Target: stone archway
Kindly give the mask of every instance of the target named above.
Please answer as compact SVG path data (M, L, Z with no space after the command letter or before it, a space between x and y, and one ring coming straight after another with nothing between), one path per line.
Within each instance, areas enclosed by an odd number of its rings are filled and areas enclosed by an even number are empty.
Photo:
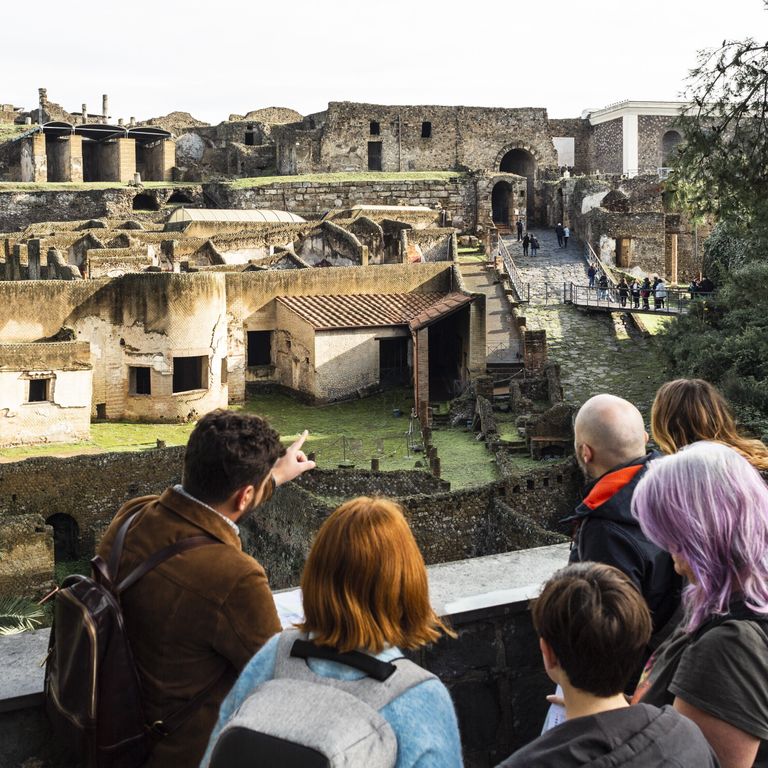
M535 208L534 183L539 162L536 153L528 146L516 144L507 146L497 157L498 169L503 172L511 173L527 178L527 209L526 214L529 222L533 221Z
M54 542L54 562L78 560L80 548L79 537L79 526L73 517L64 513L55 513L47 518L45 522L53 528Z

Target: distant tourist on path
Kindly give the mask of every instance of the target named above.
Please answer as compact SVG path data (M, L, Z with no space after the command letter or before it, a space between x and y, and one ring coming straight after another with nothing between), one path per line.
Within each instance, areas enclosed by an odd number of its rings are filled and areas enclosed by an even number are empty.
M247 662L281 627L263 566L243 552L237 523L270 498L274 489L315 466L301 451L307 432L285 451L276 432L263 419L251 414L215 410L202 417L190 436L184 458L182 484L169 488L160 496L146 496L126 502L112 521L97 552L107 560L118 529L129 516L138 513L127 534L119 571L120 579L168 544L204 534L217 542L169 559L125 591L121 599L127 632L145 694L145 712L148 723L184 717L171 734L157 739L146 768L199 765L222 700Z
M627 301L629 294L629 287L625 278L622 277L618 285L618 290L619 300L621 307L626 307Z
M645 310L650 310L649 299L650 295L652 291L652 287L650 281L648 277L645 277L641 286L640 293L642 300L643 304L642 308Z
M635 278L630 287L630 291L632 299L633 304L633 308L637 309L640 305L641 288L639 282Z
M616 768L655 768L674 765L678 768L717 768L714 754L700 730L671 706L658 707L645 704L629 706L623 693L634 671L643 661L651 633L651 618L644 600L628 577L619 570L605 564L584 563L569 566L557 572L545 585L538 599L534 600L531 611L546 673L563 691L566 721L549 730L504 761L498 768L576 768L580 766L612 766Z
M609 285L607 275L604 273L602 273L599 278L598 285L599 286L598 297L599 300L609 300L608 289Z
M695 296L699 291L699 284L695 276L691 281L688 288L691 299L695 298Z
M516 223L517 238L518 242L522 240L523 232L523 224L522 222L519 218Z
M655 287L655 309L665 309L665 305L668 294L665 281L660 277Z
M530 245L531 249L531 256L534 257L536 256L540 246L538 239L535 235L531 235Z
M564 229L561 223L557 223L555 230L559 247L563 247Z
M634 405L623 399L607 394L600 394L586 401L577 414L574 424L574 442L576 459L588 482L584 500L566 521L572 523L574 540L570 562L596 561L612 565L627 574L644 596L650 608L657 640L677 610L680 599L681 580L674 570L672 558L648 539L631 513L630 504L637 485L651 460L659 456L657 452L646 452L648 439L642 416Z
M588 268L587 273L590 288L594 288L595 284L596 270L594 265L590 264Z
M530 235L526 233L522 240L523 254L526 258L529 254Z
M563 229L563 239L564 247L567 248L568 242L570 235L570 231L569 227L565 226Z
M695 442L703 440L716 441L730 446L749 461L759 471L768 473L768 449L762 441L745 437L740 434L731 411L725 399L715 386L702 379L677 379L665 383L658 389L651 410L651 435L663 453L672 454Z
M707 295L713 293L715 289L715 285L707 276L703 276L703 277L699 283L698 289L698 293Z
M444 634L456 636L433 611L429 600L427 572L422 555L400 507L388 499L360 497L342 504L322 523L308 555L301 582L304 619L297 630L289 630L269 641L251 660L223 704L202 765L227 765L226 759L216 760L216 742L222 730L251 695L256 694L267 710L272 699L285 711L292 701L310 691L317 700L322 694L311 689L340 688L352 699L345 707L365 706L356 695L356 688L376 695L367 706L377 712L384 723L373 721L373 711L366 715L379 732L378 743L394 736L392 762L386 763L394 768L462 768L462 751L454 707L445 685L436 677L403 658L403 650L416 650L435 642ZM311 724L297 720L279 723L281 740L297 744L300 736L317 740L317 734L306 731L326 727L331 736L342 733L349 717L342 706L337 710L310 712ZM273 736L266 755L249 753L248 766L280 766ZM348 759L348 753L341 752L333 765L384 765L381 747L371 755L371 763ZM300 646L299 673L292 672L290 657ZM255 707L256 722L274 723L267 712L262 721ZM312 701L296 701L305 711ZM276 666L286 671L276 680ZM358 734L367 734L357 719ZM290 688L273 685L278 682L293 684ZM377 670L387 677L371 677ZM313 756L311 765L321 765ZM398 686L406 686L398 696Z

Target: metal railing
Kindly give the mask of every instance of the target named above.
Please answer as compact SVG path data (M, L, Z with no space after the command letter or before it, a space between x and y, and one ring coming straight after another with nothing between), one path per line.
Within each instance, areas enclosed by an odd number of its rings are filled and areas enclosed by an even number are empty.
M673 315L686 314L694 301L710 299L714 294L691 293L689 289L666 288L666 295L658 298L651 288L647 296L638 296L634 297L630 294L623 296L615 285L605 288L577 285L572 282L564 285L563 294L565 300L577 306L610 311L642 312Z
M486 362L493 363L518 363L522 362L524 354L524 347L522 341L510 341L486 345Z
M520 302L525 302L530 300L530 287L527 283L523 283L522 279L514 262L510 252L501 236L498 241L499 254L501 255L505 271L509 278L511 284L515 291Z

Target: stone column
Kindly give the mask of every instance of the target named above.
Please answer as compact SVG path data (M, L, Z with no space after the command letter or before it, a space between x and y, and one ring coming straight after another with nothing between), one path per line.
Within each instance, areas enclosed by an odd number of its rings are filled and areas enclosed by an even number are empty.
M38 183L47 181L47 164L46 141L44 133L38 132L22 140L21 153L21 181Z
M429 403L429 327L416 331L414 338L414 350L415 370L414 374L415 386L415 402L416 402L420 419L424 418L424 412ZM428 426L426 421L422 421L422 426Z
M671 233L666 235L665 262L665 269L667 281L671 283L678 283L678 233Z
M83 183L83 164L82 141L82 136L74 134L68 138L69 152L69 181Z

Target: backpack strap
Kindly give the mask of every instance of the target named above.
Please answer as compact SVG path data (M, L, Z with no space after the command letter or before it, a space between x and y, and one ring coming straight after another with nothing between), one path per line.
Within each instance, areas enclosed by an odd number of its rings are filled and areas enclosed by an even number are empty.
M142 510L138 510L125 519L118 530L111 548L107 562L100 556L94 557L91 562L95 574L100 582L117 596L149 572L166 560L176 555L195 548L220 542L215 538L205 534L187 538L175 542L154 553L126 576L123 580L116 584L115 580L118 574L120 561L127 533L133 522Z
M149 572L166 560L176 555L198 547L219 543L218 539L205 535L201 535L180 540L173 543L156 552L127 575L115 588L116 594L120 594Z
M319 646L308 640L298 639L293 642L290 652L290 657L303 659L314 658L333 661L355 668L365 673L369 677L381 682L388 679L398 668L391 662L386 662L364 653L355 651L340 653L326 646Z
M391 662L383 662L370 656L370 658L387 668L394 667L394 672L389 673L384 681L367 676L353 680L342 680L317 674L311 670L306 659L291 653L296 640L308 641L307 635L295 630L285 630L279 636L275 667L273 675L274 679L287 678L338 688L356 697L377 711L415 686L430 679L436 679L433 674L404 658L397 659ZM328 649L328 659L350 666L348 656L345 661L346 654L338 654L332 649ZM301 655L307 646L299 645L298 651ZM357 655L352 655L352 661L358 662ZM367 655L359 652L352 652L352 654Z

